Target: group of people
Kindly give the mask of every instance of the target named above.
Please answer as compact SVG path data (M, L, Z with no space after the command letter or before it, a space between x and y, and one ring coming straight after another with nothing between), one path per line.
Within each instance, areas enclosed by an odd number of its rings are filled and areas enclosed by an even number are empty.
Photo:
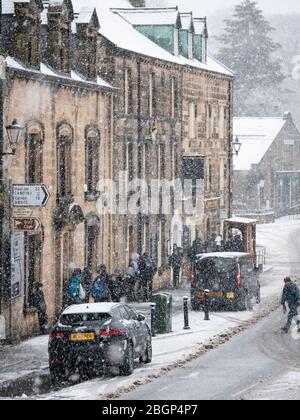
M242 238L240 234L236 233L230 237L225 242L220 234L213 234L210 239L211 240L205 241L200 240L202 239L196 239L191 247L188 252L188 255L191 261L195 261L197 255L214 252L243 252L244 248Z
M127 299L130 302L137 300L139 300L139 296L145 302L150 301L152 297L153 285L153 278L157 271L157 265L152 259L146 251L141 257L138 253L132 253L131 259L125 278L125 287Z
M124 293L122 273L117 269L113 274L109 274L105 265L100 265L96 271L96 276L93 280L92 272L90 268L86 267L83 271L79 268L76 268L71 275L67 289L67 301L68 305L83 303L89 303L91 296L95 303L108 302L108 301L119 302Z

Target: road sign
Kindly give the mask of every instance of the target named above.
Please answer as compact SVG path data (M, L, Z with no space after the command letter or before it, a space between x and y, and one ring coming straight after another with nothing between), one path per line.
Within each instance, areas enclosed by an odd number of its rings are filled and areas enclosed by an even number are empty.
M13 213L13 218L19 219L22 218L31 218L33 214L33 210L32 209L24 208L14 208Z
M27 184L23 185L12 185L12 203L13 207L36 207L38 208L45 207L50 197L50 193L49 192L44 184Z
M41 224L39 220L34 218L18 218L20 219L15 218L14 221L14 230L17 231L36 232L37 232L40 230L41 226Z

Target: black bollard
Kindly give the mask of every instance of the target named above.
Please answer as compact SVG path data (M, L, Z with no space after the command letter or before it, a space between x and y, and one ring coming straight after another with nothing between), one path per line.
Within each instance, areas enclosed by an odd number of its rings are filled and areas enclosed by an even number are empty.
M156 335L155 325L156 323L156 305L155 303L151 303L151 327L152 337L155 337Z
M184 297L183 300L184 319L184 330L189 330L191 329L189 325L188 307L188 297Z
M211 320L210 319L209 312L209 295L210 291L206 289L204 292L205 293L205 297L204 308L205 316L204 320L207 321Z

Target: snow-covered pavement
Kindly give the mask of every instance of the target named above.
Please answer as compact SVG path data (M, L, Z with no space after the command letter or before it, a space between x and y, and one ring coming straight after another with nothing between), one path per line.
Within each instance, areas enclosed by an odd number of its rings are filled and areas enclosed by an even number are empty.
M258 244L267 247L268 265L272 265L273 269L262 275L262 302L253 312L231 313L215 313L211 315L211 321L204 321L202 313L190 312L190 322L191 330L187 331L183 330L183 312L175 312L173 319L173 333L158 336L153 339L154 362L149 365L138 365L133 375L129 377L101 378L71 386L58 390L51 390L46 394L40 395L39 398L65 399L92 399L115 398L121 396L126 392L140 384L155 380L155 378L163 375L169 370L173 369L202 354L208 350L226 341L243 328L248 326L265 312L274 307L274 301L278 304L282 286L282 280L285 275L292 275L300 279L300 266L298 256L298 242L300 226L300 221L285 218L272 225L263 225L258 227ZM47 337L38 337L16 346L0 348L0 382L10 380L33 371L47 367ZM176 298L177 306L186 290L181 290Z

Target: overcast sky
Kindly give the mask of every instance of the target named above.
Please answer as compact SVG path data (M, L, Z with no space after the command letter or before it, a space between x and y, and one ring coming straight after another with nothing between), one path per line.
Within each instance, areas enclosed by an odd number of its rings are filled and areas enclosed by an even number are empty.
M165 1L170 5L178 5L182 10L185 9L186 11L193 10L201 13L201 15L206 15L208 16L216 12L221 9L227 9L231 7L233 8L236 4L242 3L238 0L210 0L206 1L202 0L160 0ZM280 14L284 13L287 14L291 14L300 13L300 0L257 0L259 7L264 10L265 13L269 15L272 14Z

